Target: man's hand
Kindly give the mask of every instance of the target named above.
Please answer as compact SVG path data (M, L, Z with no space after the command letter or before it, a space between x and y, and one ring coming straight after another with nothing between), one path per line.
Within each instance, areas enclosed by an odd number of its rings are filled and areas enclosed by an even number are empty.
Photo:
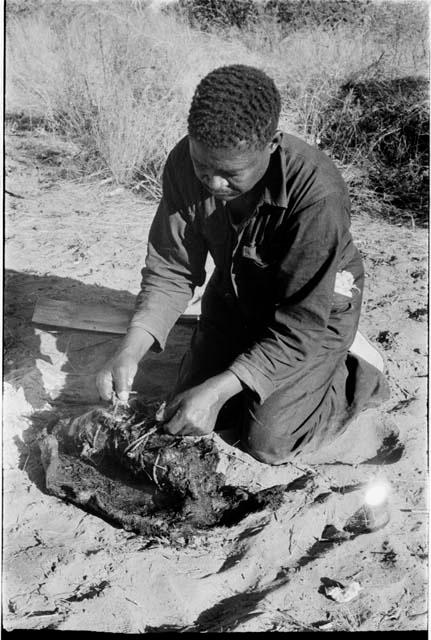
M109 401L112 397L114 390L119 400L123 402L127 402L138 366L138 362L134 356L125 351L120 351L112 358L111 358L99 372L96 378L96 384L101 398Z
M99 372L96 377L96 385L102 399L107 400L111 400L114 390L120 401L127 402L129 397L134 378L136 374L139 362L154 342L153 336L143 329L135 328L131 328L124 340L115 354L105 365Z
M210 434L214 428L218 414L222 406L228 399L242 390L241 382L233 373L227 371L219 375L211 378L202 384L180 393L167 404L164 410L162 420L166 422L163 426L164 431L173 435L189 435L202 436Z

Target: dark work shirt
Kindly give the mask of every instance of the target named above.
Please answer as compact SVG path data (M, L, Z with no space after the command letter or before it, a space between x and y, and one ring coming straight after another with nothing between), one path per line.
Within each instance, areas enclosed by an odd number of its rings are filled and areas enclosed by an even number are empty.
M350 203L345 183L332 161L322 152L291 135L283 134L281 143L271 156L268 168L262 180L261 194L256 207L240 225L234 224L227 204L213 198L195 175L189 151L188 137L183 138L170 153L163 174L163 195L150 230L146 265L142 271L142 284L130 326L142 327L154 336L156 349L163 349L169 332L190 301L195 287L204 284L206 256L209 250L215 264L215 270L207 287L208 295L220 300L221 309L225 303L241 322L250 338L248 345L233 361L229 369L263 401L274 391L275 382L310 360L322 343L331 313L335 313L333 305L337 273L348 272L353 281L360 281L363 275L362 261L350 235Z

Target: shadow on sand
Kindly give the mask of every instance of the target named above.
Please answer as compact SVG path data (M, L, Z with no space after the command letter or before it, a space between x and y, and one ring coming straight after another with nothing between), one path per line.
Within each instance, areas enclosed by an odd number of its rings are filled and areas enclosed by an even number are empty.
M6 270L4 290L4 380L12 385L15 389L22 388L26 402L31 405L31 426L23 432L22 439L16 437L16 443L21 455L21 466L25 465L29 477L40 489L44 491L44 475L35 438L45 427L49 429L59 418L76 416L88 410L95 405L105 405L99 398L95 382L95 374L118 347L121 336L103 333L53 328L33 324L31 320L37 298L42 297L80 302L102 303L133 308L135 297L132 293L95 285L87 285L75 279ZM139 368L133 387L148 401L163 401L173 387L181 357L188 347L194 325L178 323L172 330L164 353L148 353Z

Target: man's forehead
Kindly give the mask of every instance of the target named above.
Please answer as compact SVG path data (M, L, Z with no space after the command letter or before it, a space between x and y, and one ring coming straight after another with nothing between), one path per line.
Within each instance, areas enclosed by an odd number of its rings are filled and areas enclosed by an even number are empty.
M192 156L195 160L207 163L215 166L234 167L244 166L256 162L264 153L263 149L249 148L247 141L242 141L238 146L227 148L211 148L196 140L190 138L190 149Z

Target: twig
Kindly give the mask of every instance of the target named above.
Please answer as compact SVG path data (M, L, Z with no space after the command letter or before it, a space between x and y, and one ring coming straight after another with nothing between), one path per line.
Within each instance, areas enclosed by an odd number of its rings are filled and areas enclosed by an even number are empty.
M83 521L89 514L84 514L75 527L75 531L80 526Z
M143 425L147 422L148 418L147 417L145 418L141 421L133 425L135 428L139 427Z
M99 424L97 429L93 438L92 448L95 449L96 447L97 438L100 432L101 428L101 426L103 425Z
M227 456L241 461L242 462L251 466L253 466L253 462L245 459L242 459L242 457L232 452L224 451L222 452Z
M57 608L54 610L39 611L33 610L29 611L23 614L23 617L26 618L35 616L40 617L45 617L57 615L57 616L61 614L60 613Z
M114 406L113 413L113 417L115 417L117 413L120 402L116 397L115 395L113 401Z
M289 530L288 552L290 555L292 548L292 544L294 529L292 526Z
M21 195L16 194L8 190L4 190L6 191L4 192L10 196L21 199L25 199L25 197Z
M302 467L289 460L287 464L289 464L299 471L303 473L309 473L313 476L314 476L318 475L315 469L313 469L311 465L306 464L302 466Z
M156 469L158 466L158 464L157 464L160 458L160 451L159 451L156 458L152 471L153 479L155 483L158 488L161 488L156 475Z
M415 509L407 508L401 508L398 510L402 512L421 513L427 513L430 511L428 510Z
M135 441L129 444L124 451L124 454L128 454L129 455L135 451L138 446L142 443L152 434L157 431L157 427L153 427L146 432L142 435L138 437Z
M277 611L284 617L286 617L290 619L292 623L303 629L314 632L318 631L317 630L309 625L305 624L298 620L288 613L279 609L275 610Z
M262 609L256 609L251 612L251 614L261 615L267 613L278 613L284 618L288 618L291 622L291 623L300 628L303 629L315 632L317 632L317 629L301 622L285 611L280 610L279 608L275 609L270 606Z
M26 466L30 456L30 454L28 454L22 469L22 471L25 471Z
M134 413L121 424L121 428L123 429L127 426L130 426L132 422L135 418L136 417L136 413Z
M145 468L144 464L141 456L140 460L140 464L142 469L149 479L151 482L153 479Z
M159 469L160 469L164 471L168 471L168 468L160 465L154 465Z

